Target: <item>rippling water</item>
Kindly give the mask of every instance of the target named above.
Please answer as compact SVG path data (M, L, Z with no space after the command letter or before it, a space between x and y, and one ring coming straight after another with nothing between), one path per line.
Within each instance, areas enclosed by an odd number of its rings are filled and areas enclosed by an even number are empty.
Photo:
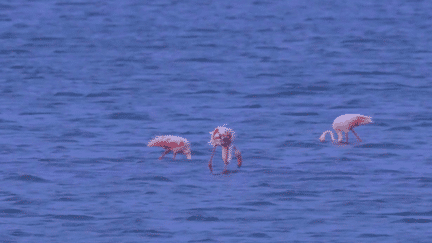
M432 164L431 141L432 123L431 98L432 2L428 1L287 1L137 1L18 1L3 1L0 5L0 154L0 240L7 242L431 242ZM209 132L224 124L236 131L236 145L242 152L244 163L239 170L233 162L226 175L211 175L207 166L211 151ZM330 129L335 118L345 113L372 116L375 123L355 129L364 142L358 143L350 133L350 144L341 146L317 141L323 131ZM148 140L161 134L186 137L192 145L192 161L179 154L174 162L171 154L158 161L163 149L146 147ZM220 147L214 159L214 172L223 171Z

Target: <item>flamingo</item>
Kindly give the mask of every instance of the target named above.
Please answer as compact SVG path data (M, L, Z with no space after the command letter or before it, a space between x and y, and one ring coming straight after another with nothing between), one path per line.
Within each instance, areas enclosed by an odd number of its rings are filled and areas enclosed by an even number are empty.
M148 147L156 147L156 146L164 148L165 150L162 154L162 156L158 159L160 160L167 154L171 151L173 151L174 155L173 159L175 160L176 154L179 153L186 155L187 159L191 160L191 155L190 144L187 139L181 137L170 135L166 135L164 136L158 136L153 139L148 143Z
M213 172L212 164L212 160L216 150L217 146L222 146L222 158L225 164L223 173L227 173L227 167L232 157L232 149L236 150L235 151L235 156L237 159L238 167L241 167L242 161L241 153L232 143L235 137L234 134L235 132L231 129L224 126L218 126L214 131L210 132L211 136L211 140L210 140L209 144L213 145L213 149L211 157L208 165L211 172Z
M341 144L343 137L341 132L345 132L346 141L344 142L348 143L348 131L352 131L359 141L360 142L362 141L353 128L358 126L367 124L372 123L371 117L358 114L346 114L338 117L334 120L333 124L333 128L336 132L338 136L338 138L337 142ZM325 141L325 137L327 133L330 133L332 142L335 143L336 141L333 132L329 130L326 130L319 138L320 141L323 142Z

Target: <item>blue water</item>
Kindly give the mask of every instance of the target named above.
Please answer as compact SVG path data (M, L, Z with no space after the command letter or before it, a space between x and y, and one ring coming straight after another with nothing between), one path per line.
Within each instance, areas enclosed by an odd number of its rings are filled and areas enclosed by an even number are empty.
M0 242L430 242L432 219L432 154L431 150L432 118L432 24L432 1L373 0L353 1L219 1L133 0L111 1L51 1L5 0L0 3ZM211 154L210 131L224 124L236 132L235 146L243 153L243 166L238 169L235 161L229 165L227 174L212 175L207 166ZM318 137L332 126L333 120L344 113L370 115L375 123L356 128L361 144L350 133L350 144L342 146L319 142ZM191 142L192 161L179 154L174 162L171 154L158 161L163 149L146 146L149 140L158 135L174 135L187 138ZM224 169L219 147L212 163L216 174Z

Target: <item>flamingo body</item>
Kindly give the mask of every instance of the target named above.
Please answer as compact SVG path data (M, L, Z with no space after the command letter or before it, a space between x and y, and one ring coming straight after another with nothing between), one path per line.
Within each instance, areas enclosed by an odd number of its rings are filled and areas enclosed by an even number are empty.
M165 155L172 151L174 155L173 159L175 160L176 154L180 153L186 155L187 159L191 160L191 155L190 144L187 139L181 137L170 135L167 135L163 136L158 136L153 139L148 143L148 147L161 147L165 149L165 150L162 155L159 159L161 160Z
M334 120L333 124L333 128L338 136L337 143L341 143L343 139L342 132L346 133L345 134L346 139L346 143L348 143L348 132L351 131L357 138L360 142L362 141L355 131L354 132L354 128L358 126L367 124L372 123L372 119L371 117L358 114L346 114L338 117ZM329 131L325 131L320 137L319 140L322 142L326 141L325 140L325 134L330 133L332 141L332 142L336 142L334 135L332 131L328 130Z
M210 132L211 136L211 139L209 143L213 146L213 151L209 163L209 168L212 173L212 159L216 150L217 146L222 146L222 158L225 165L224 172L228 171L226 169L232 157L232 150L234 149L235 153L234 153L237 158L239 168L242 164L241 152L232 144L235 138L235 132L231 129L224 126L218 126L214 131Z

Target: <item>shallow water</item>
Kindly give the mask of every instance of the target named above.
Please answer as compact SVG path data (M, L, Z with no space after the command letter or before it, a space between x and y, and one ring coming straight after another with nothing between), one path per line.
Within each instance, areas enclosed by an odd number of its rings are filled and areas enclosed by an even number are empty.
M432 130L431 93L431 1L362 1L357 3L310 1L159 1L150 4L135 0L99 2L89 1L51 1L37 2L20 0L0 3L0 100L1 163L0 170L0 239L6 242L430 242L432 170L431 135ZM239 169L234 162L229 165L229 174L211 175L207 166L211 154L210 131L224 124L236 131L235 145L242 151L243 166ZM371 116L375 123L356 128L361 144L350 134L350 144L338 146L329 142L319 143L318 138L341 114L360 114ZM192 161L179 154L174 162L171 154L158 161L163 149L146 147L148 141L157 135L174 135L188 138L192 147ZM224 169L219 147L212 163L216 174Z

